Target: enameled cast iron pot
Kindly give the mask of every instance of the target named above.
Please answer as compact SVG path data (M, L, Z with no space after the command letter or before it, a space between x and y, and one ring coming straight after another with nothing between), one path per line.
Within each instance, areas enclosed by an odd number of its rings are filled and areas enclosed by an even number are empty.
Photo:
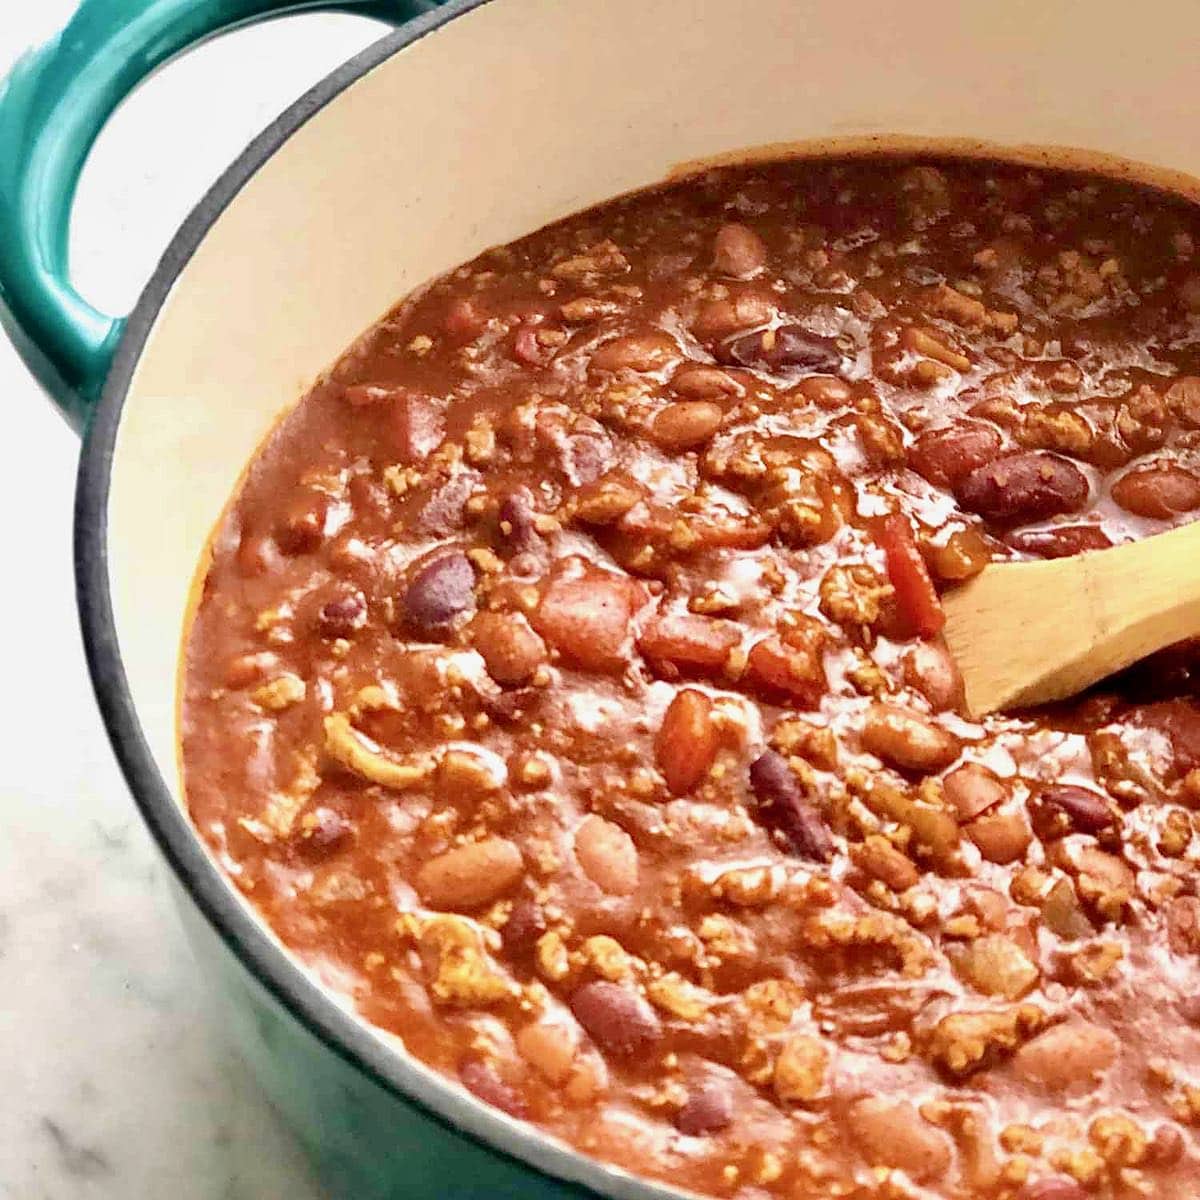
M572 211L662 178L679 164L781 143L896 145L928 137L1040 159L1031 146L1079 148L1145 164L1197 188L1200 141L1194 110L1200 5L1191 0L1082 4L1077 0L1018 0L1005 4L936 0L668 0L406 0L87 0L65 35L19 64L0 92L0 317L32 369L85 438L75 511L78 596L92 676L108 730L132 791L172 868L195 949L228 1002L229 1023L272 1098L304 1137L336 1196L378 1198L662 1197L674 1194L583 1158L479 1103L407 1057L316 986L228 886L192 831L180 801L175 753L175 671L194 570L211 527L272 420L361 332L417 283ZM89 146L118 101L155 66L204 38L241 23L303 8L340 8L407 23L324 80L256 139L193 211L128 319L103 317L72 290L66 271L66 228L75 182Z

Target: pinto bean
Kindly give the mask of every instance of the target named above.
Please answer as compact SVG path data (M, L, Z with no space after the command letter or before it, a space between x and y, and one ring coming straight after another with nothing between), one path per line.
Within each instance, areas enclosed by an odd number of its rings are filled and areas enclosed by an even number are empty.
M626 648L630 636L632 616L644 598L640 587L628 578L608 571L588 568L581 574L573 577L564 573L555 574L543 588L540 599L531 619L535 630L566 658L588 670L611 673L621 671L629 660Z
M716 269L723 274L742 279L750 278L761 270L765 264L767 256L766 248L761 238L751 229L741 223L729 223L719 228L714 241L713 261Z
M630 895L637 889L639 878L639 862L637 849L628 833L614 823L594 814L586 817L577 830L574 841L576 856L586 875L602 890L612 895Z
M712 674L719 672L728 660L731 650L741 642L741 629L735 622L688 613L668 613L660 615L647 625L638 640L638 649L660 673L671 674L687 673Z
M920 641L904 656L903 669L905 683L923 695L935 712L959 709L964 697L962 677L956 662L943 641Z
M712 719L712 702L706 695L692 688L678 692L667 709L655 743L657 761L672 794L681 795L693 791L707 775L715 759L719 744L718 734Z
M1010 790L992 771L978 763L967 762L956 768L945 777L943 784L945 798L954 808L959 820L964 823L970 822L1008 798Z
M720 427L724 414L719 405L710 401L697 400L676 402L669 404L655 415L650 427L650 439L663 450L687 450L701 445L710 439Z
M903 769L927 772L940 770L955 759L961 750L959 739L948 731L916 712L889 704L874 704L866 713L862 733L863 747L893 765Z
M850 404L854 395L853 389L841 379L818 375L800 380L795 389L806 399L824 409L838 409Z
M570 1006L576 1018L603 1052L628 1059L651 1051L662 1037L661 1023L653 1008L637 993L620 985L601 980L586 983L571 995Z
M908 450L909 463L914 470L936 486L951 489L967 474L994 459L999 453L1002 441L999 431L983 422L963 421L956 425L924 432Z
M1108 1030L1085 1021L1071 1021L1048 1030L1019 1048L1012 1061L1012 1068L1015 1075L1031 1086L1050 1092L1062 1092L1085 1084L1092 1085L1097 1077L1116 1061L1119 1045L1117 1038Z
M1080 469L1067 459L1046 452L1021 452L1009 454L975 468L959 479L954 488L958 500L968 509L996 522L1024 523L1076 511L1083 507L1089 495L1088 481Z
M1111 488L1112 499L1121 508L1136 515L1152 519L1165 520L1200 507L1200 479L1191 472L1171 463L1164 463L1132 470L1114 482Z
M821 652L814 647L788 646L780 638L770 637L757 642L751 649L747 659L746 674L747 681L767 698L785 697L795 704L807 708L816 707L828 687Z
M577 1037L564 1021L538 1020L522 1027L516 1035L515 1042L518 1053L537 1070L541 1076L554 1085L560 1085L566 1082L570 1074L578 1050Z
M1027 819L1023 811L1010 805L1005 805L986 812L966 826L966 833L979 849L983 857L990 862L1003 865L1017 861L1023 858L1032 841L1032 833Z
M680 366L673 374L670 384L673 391L689 400L711 400L731 399L741 396L745 390L741 383L731 373L716 367L693 363Z
M510 841L496 836L447 851L423 864L417 872L415 881L418 892L426 903L437 909L461 910L477 908L498 898L512 887L523 874L523 861L519 849Z
M676 340L664 331L656 330L616 338L599 347L592 356L590 365L594 370L607 372L628 371L639 373L650 373L662 370L680 358L680 350Z
M764 325L770 321L775 311L774 305L766 297L753 292L741 292L724 299L709 301L701 307L692 325L692 330L696 337L705 343L713 343L738 332Z
M903 1170L916 1182L930 1181L942 1177L949 1168L952 1156L950 1142L946 1135L927 1122L913 1104L879 1096L860 1099L850 1108L847 1119L855 1144L871 1165Z
M518 686L528 683L539 667L545 662L547 653L545 643L521 615L486 612L477 615L470 626L471 642L483 658L489 674L501 686Z

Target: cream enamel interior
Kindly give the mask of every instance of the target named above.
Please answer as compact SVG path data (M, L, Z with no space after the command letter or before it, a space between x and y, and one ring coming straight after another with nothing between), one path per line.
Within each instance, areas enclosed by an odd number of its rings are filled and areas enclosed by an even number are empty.
M767 143L892 135L1081 147L1200 177L1200 143L1194 112L1200 7L1189 0L1149 0L1136 7L1062 0L966 5L955 0L863 1L852 12L827 0L491 0L394 55L323 109L271 157L221 215L177 280L153 327L128 393L113 465L108 547L117 635L140 721L164 779L175 787L174 668L190 587L203 544L246 463L272 422L352 340L412 287L478 253L606 197L660 180L677 164Z

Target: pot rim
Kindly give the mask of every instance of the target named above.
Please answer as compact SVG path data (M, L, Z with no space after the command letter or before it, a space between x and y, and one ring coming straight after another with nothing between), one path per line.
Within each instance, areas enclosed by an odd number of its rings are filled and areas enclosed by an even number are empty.
M74 558L76 594L87 666L106 731L131 795L173 873L204 918L253 978L306 1030L347 1063L399 1099L414 1104L453 1133L469 1136L506 1158L562 1182L622 1200L669 1200L686 1194L599 1161L478 1100L400 1047L390 1047L313 979L240 900L212 858L160 772L144 736L122 663L114 619L107 551L108 500L115 449L125 399L142 352L171 288L212 226L253 175L308 120L366 74L429 33L482 6L490 0L450 0L444 6L416 18L368 46L305 92L252 140L198 202L171 241L127 320L102 392L87 429L77 474L74 513Z

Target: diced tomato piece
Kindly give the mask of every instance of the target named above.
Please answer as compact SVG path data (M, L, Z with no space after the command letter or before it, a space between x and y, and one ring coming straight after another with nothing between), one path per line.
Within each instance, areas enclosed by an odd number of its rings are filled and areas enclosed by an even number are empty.
M901 514L892 514L883 521L880 543L885 553L889 579L894 589L901 614L917 635L923 638L931 638L941 630L945 623L945 615L918 546L909 520Z

